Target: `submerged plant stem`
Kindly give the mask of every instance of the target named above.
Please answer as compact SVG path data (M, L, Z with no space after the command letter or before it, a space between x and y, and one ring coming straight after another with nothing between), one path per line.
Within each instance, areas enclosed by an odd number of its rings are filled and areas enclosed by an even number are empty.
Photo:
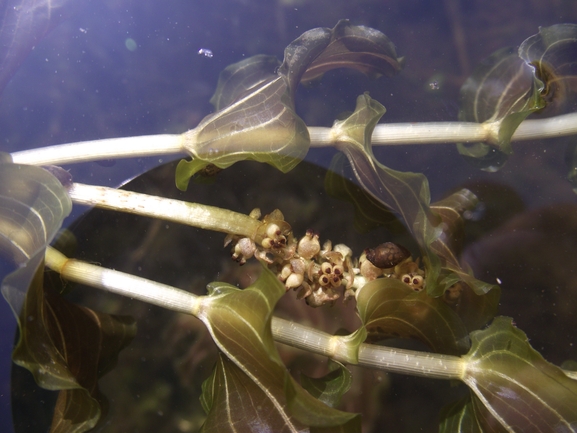
M198 311L203 298L177 288L118 271L108 269L78 260L68 258L53 248L48 246L45 257L45 263L47 267L58 272L66 279L149 303L178 312L195 315ZM465 361L458 357L413 351L361 343L359 350L359 366L377 368L392 372L441 379L461 379ZM303 325L275 317L272 321L272 333L276 341L311 352L347 362L346 348L337 340L344 337L334 336Z
M70 259L51 247L47 247L45 258L45 266L59 273L65 279L76 282L149 303L175 311L189 314L197 309L200 298L186 291L167 285L125 273L108 269L75 259Z
M181 134L164 134L156 135L111 138L63 144L16 152L12 153L12 158L15 163L33 165L59 165L117 158L129 158L184 153L182 146L183 139Z
M183 144L186 137L190 136L190 131L183 134L171 135L167 134L106 139L64 144L11 153L14 163L34 165L58 165L114 158L128 158L172 154L185 154ZM497 125L490 125L467 122L425 122L417 123L380 124L375 127L372 138L372 145L394 145L475 142L485 142L493 139ZM544 119L526 120L516 129L511 141L552 138L577 134L577 112ZM331 134L331 128L319 127L308 127L311 140L311 147L323 147L335 145Z
M465 363L460 357L393 348L363 343L359 346L358 365L361 366L381 369L391 372L431 378L442 379L460 380L463 376ZM287 320L274 317L272 321L272 332L276 341L311 352L330 357L339 361L348 362L345 352L345 347L336 343L335 339L342 338Z
M171 221L204 229L227 233L236 234L253 238L261 222L249 216L217 207L148 195L125 190L74 183L69 190L69 194L74 203L81 204L130 213Z

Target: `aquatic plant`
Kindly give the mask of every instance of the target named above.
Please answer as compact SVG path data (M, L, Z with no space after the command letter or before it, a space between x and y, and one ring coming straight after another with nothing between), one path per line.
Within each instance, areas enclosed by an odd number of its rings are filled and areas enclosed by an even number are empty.
M134 321L77 305L63 297L63 280L73 281L197 317L205 326L220 353L213 371L203 384L201 402L207 414L201 431L360 431L360 415L335 409L352 382L347 364L430 378L462 381L471 392L442 413L440 431L577 431L577 385L575 373L546 362L509 318L496 317L500 287L476 279L459 259L464 213L474 211L478 198L465 188L438 202L431 203L427 179L421 174L398 172L385 166L374 157L371 146L397 142L456 142L465 158L489 171L497 170L512 151L511 140L576 134L575 114L525 121L526 117L571 97L571 72L576 59L577 25L559 25L545 28L522 43L518 51L502 50L484 61L463 87L462 121L453 124L377 125L386 109L366 93L358 97L355 111L329 128L309 128L295 111L295 90L299 83L317 80L329 69L344 67L355 68L370 76L395 75L404 63L387 37L377 30L340 21L333 29L319 28L304 33L286 48L283 63L270 56L255 56L225 68L211 101L217 110L185 134L122 138L61 145L3 155L0 167L0 230L3 250L21 267L3 281L2 292L18 316L21 335L12 360L31 371L40 386L59 391L50 431L88 431L101 423L108 405L98 386L98 379L113 368L119 352L128 346L137 329ZM267 163L287 173L301 162L311 146L333 146L341 152L333 159L325 181L327 191L355 205L357 227L403 226L415 243L411 248L385 240L356 253L337 239L323 241L313 230L297 234L278 208L264 215L257 207L248 215L212 206L122 190L76 183L60 165L82 161L187 152L193 159L180 161L176 169L176 188L187 190L190 180L204 180L244 159ZM258 280L244 290L223 282L209 283L205 296L69 257L50 245L74 203L156 218L223 233L233 259L241 264L258 259L263 268ZM341 298L354 303L362 326L347 335L330 335L315 328L272 316L276 302L292 290L311 307L331 305ZM282 362L274 341L331 358L330 371L324 377L295 379ZM391 337L415 339L429 347L429 353L376 344ZM61 279L50 279L45 268L59 272Z

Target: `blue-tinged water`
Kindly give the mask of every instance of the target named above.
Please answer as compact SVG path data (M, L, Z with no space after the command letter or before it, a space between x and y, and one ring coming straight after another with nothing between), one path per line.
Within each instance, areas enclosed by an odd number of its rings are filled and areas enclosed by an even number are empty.
M376 28L388 35L407 62L399 77L371 80L355 72L332 71L317 85L299 89L296 110L309 126L330 126L335 118L354 108L356 97L366 91L388 108L383 123L457 120L460 86L480 61L499 48L518 45L542 26L577 21L577 2L469 0L172 0L162 2L135 0L82 1L56 28L34 43L40 24L29 16L14 26L0 17L0 57L0 78L12 75L0 92L0 152L10 152L70 142L115 137L183 132L193 127L213 109L209 102L215 88L219 72L229 64L260 53L282 57L284 47L306 30L321 26L332 27L341 19ZM514 145L514 155L500 172L488 174L463 163L453 145L405 146L374 150L380 161L394 169L426 173L434 201L463 186L474 189L487 205L486 225L474 226L465 255L479 278L503 282L502 314L513 316L518 326L527 332L534 347L555 363L577 358L575 334L577 289L574 259L577 249L577 198L565 178L568 170L564 162L565 140L551 140ZM159 158L134 161L111 161L67 167L76 181L114 186L160 163ZM7 304L0 299L0 431L10 432L10 357L15 334L16 323ZM0 11L5 18L26 9L46 23L58 15L67 16L71 1L2 0ZM414 431L409 406L394 415L391 404L405 395L386 395L379 398L386 402L380 425L402 425L406 432ZM328 167L329 152L312 150L308 160ZM424 418L423 431L436 431L434 414ZM1 279L12 268L4 261L0 265ZM413 379L401 379L414 386Z

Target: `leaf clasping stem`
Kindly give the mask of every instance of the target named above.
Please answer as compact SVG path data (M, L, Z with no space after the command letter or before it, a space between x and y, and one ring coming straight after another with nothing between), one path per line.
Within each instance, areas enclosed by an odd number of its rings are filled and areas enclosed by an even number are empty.
M191 135L189 131L182 134L167 134L114 138L62 144L15 152L11 154L14 162L19 164L40 165L60 165L106 159L119 158L129 158L171 154L185 154L185 142ZM488 129L487 125L471 122L417 122L413 123L378 124L374 129L371 142L373 146L388 145L416 145L468 142L489 142L495 139L494 131L499 125L493 125ZM577 134L577 113L570 113L549 118L525 120L519 126L510 140L519 141L559 137ZM321 147L334 146L334 138L330 128L322 127L308 127L312 147Z
M52 247L48 247L45 256L45 263L48 268L60 273L62 278L145 302L178 312L198 316L204 308L210 308L210 303L203 302L206 298L174 287L118 271L107 269L75 259L70 259ZM363 343L359 345L358 358L358 365L368 367L381 369L392 372L439 379L462 379L465 366L465 361L459 357L372 345ZM335 336L288 320L272 317L272 332L274 339L278 342L311 352L330 357L343 362L350 362L350 352L344 344L340 344L335 339L347 337Z

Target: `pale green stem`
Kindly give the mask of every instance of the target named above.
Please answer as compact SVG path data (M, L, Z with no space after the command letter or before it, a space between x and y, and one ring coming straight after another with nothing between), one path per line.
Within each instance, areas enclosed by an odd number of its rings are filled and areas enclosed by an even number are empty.
M358 365L361 366L381 369L392 372L439 379L462 379L465 363L460 357L393 348L362 343L359 348L358 359ZM275 317L272 321L272 332L276 341L314 353L330 357L339 361L348 362L347 347L338 343L344 337L336 336L296 323Z
M69 190L69 195L74 203L131 213L176 222L209 230L246 236L253 239L261 222L249 216L217 207L154 196L124 190L74 183Z
M58 145L11 153L14 163L36 165L59 165L104 159L137 157L184 153L183 144L186 137L195 136L189 132L178 135L156 135L106 139ZM436 144L441 143L478 142L494 141L498 128L498 124L482 124L467 122L426 122L418 123L378 124L373 132L372 145ZM549 118L524 121L518 128L512 138L513 141L552 138L577 134L577 112ZM311 147L323 147L335 145L330 133L331 128L317 127L308 127L311 138Z
M33 165L60 165L106 159L142 157L160 155L184 153L182 146L183 138L181 134L172 135L168 134L159 135L139 136L103 139L57 145L22 151L12 153L12 158L15 163Z
M178 312L195 315L200 311L200 304L203 298L177 288L121 272L108 269L74 259L70 259L51 247L47 247L45 262L47 267L60 273L63 278L117 294L149 303ZM387 371L441 379L462 379L464 361L457 357L419 352L366 344L360 344L358 365L382 369ZM331 357L337 360L348 361L347 348L339 342L345 337L331 335L315 329L279 318L272 318L272 332L275 340L307 351Z
M65 279L76 282L149 303L175 311L189 314L197 310L201 298L186 291L129 274L104 268L78 260L68 258L53 248L48 246L45 256L45 266L61 274Z
M382 369L391 372L438 379L457 380L463 379L466 366L466 362L461 358L454 356L440 354L421 352L403 349L372 345L362 343L359 349L359 365Z

